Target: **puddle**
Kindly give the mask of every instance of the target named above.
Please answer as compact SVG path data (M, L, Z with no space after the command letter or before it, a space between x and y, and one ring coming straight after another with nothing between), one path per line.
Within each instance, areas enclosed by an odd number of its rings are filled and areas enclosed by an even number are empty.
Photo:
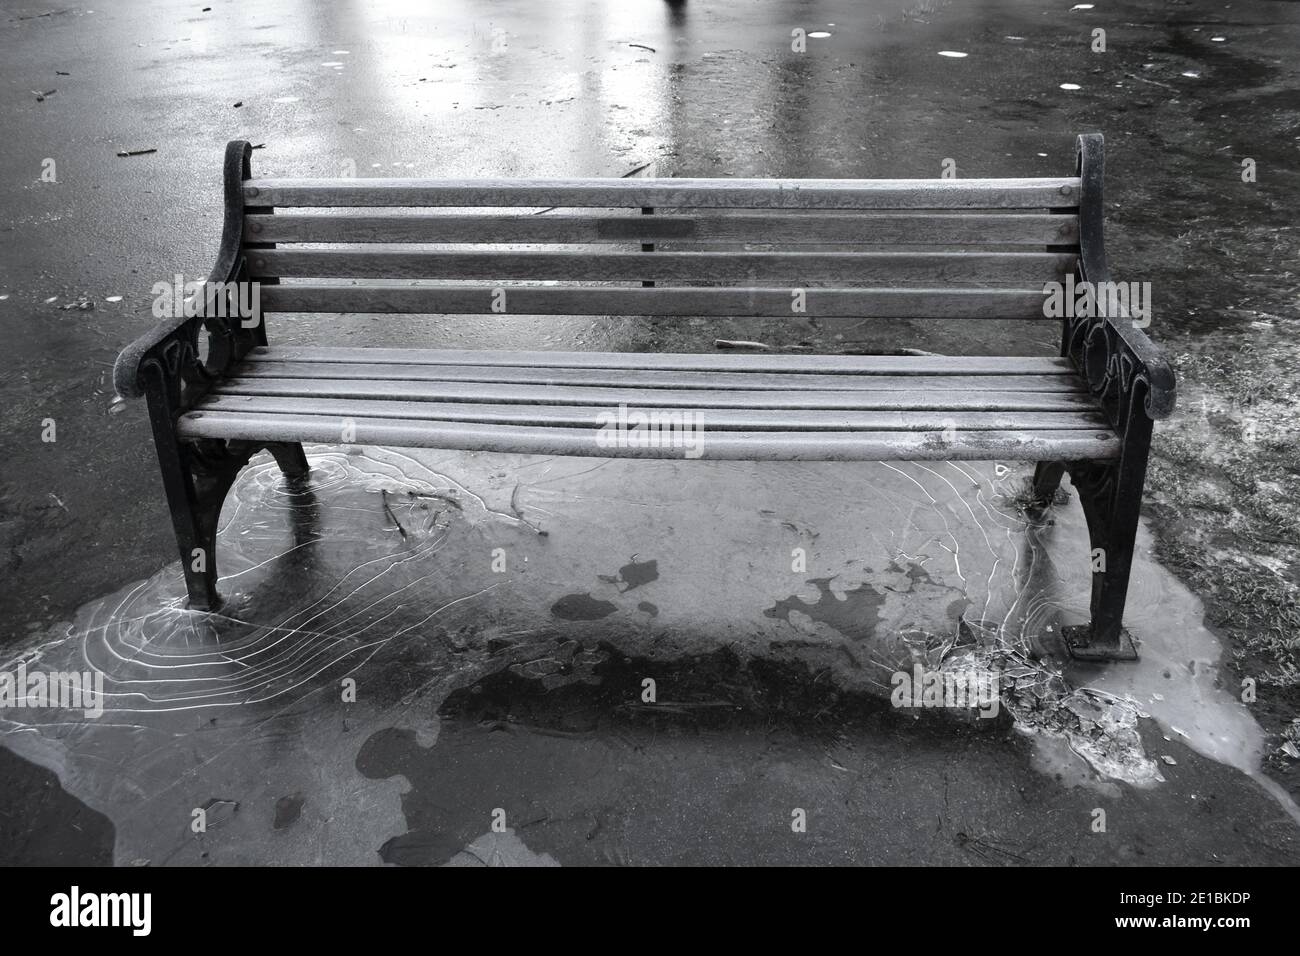
M655 719L687 720L692 732L737 733L752 720L816 718L798 733L861 736L861 721L884 720L899 731L916 717L891 712L891 675L915 666L986 669L1000 676L1003 718L1025 734L1036 766L1055 779L1116 797L1118 781L1157 789L1170 772L1162 737L1250 775L1259 767L1263 738L1246 706L1219 682L1220 645L1202 625L1199 602L1148 557L1150 535L1141 531L1127 622L1143 649L1140 664L1086 667L1035 660L1030 647L1087 616L1086 532L1076 502L1059 505L1043 523L1031 523L1016 504L1029 469L1001 464L646 462L316 448L310 494L290 494L269 459L243 472L223 512L217 553L227 605L215 616L185 611L178 566L82 608L73 621L33 640L4 669L91 671L104 679L104 716L90 720L58 710L0 710L5 746L57 774L68 792L110 816L117 828L117 858L194 863L216 843L192 838L192 809L239 806L218 816L222 860L354 861L379 851L386 862L545 861L547 849L508 842L489 817L496 803L437 828L436 853L404 813L403 765L446 743L449 718L467 739L482 737L485 706L515 735L510 762L541 760L529 722L517 723L531 692L550 696L546 732L583 735L606 756ZM483 691L488 679L529 682L506 696ZM321 828L324 819L357 819L357 807L372 809L353 828ZM549 788L541 768L527 787ZM643 702L647 677L659 696ZM828 763L813 776L840 774ZM941 721L941 736L962 727ZM285 846L268 850L266 832Z

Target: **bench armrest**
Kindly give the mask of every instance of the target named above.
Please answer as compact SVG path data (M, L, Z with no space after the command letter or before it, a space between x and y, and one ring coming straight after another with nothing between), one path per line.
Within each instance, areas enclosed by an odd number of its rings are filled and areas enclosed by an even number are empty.
M1066 318L1061 353L1072 359L1093 392L1105 405L1128 406L1137 391L1142 390L1142 409L1151 420L1169 418L1176 405L1176 383L1173 369L1162 351L1122 308L1115 314ZM1112 280L1104 251L1102 189L1104 166L1103 137L1099 134L1086 134L1078 137L1078 160L1081 189L1079 212L1080 252L1080 276L1095 289L1108 288Z
M1099 318L1077 320L1074 327L1067 326L1067 354L1074 359L1095 392L1107 392L1112 378L1123 394L1128 395L1137 387L1144 389L1143 409L1151 420L1169 419L1176 406L1176 378L1172 367L1162 350L1126 315L1107 315ZM1111 282L1106 271L1089 272L1085 269L1084 276L1095 285ZM1103 278L1092 279L1099 273Z
M114 363L113 379L115 391L122 397L140 397L146 393L145 370L154 364L163 369L166 378L202 379L232 363L264 336L259 315L253 327L242 327L238 319L225 318L229 311L214 316L215 309L208 307L167 317L123 349ZM195 298L201 304L212 305L214 291L232 287L244 273L242 238L244 213L241 182L250 177L250 147L247 142L237 141L228 144L224 164L225 207L222 237L216 263ZM200 362L197 343L206 325L222 348L206 362Z

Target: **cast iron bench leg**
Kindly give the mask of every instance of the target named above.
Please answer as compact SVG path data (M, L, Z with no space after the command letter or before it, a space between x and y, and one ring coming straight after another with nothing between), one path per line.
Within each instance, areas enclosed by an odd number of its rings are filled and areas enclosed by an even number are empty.
M1064 462L1046 461L1036 463L1032 484L1033 505L1039 509L1045 509L1052 504L1065 470Z
M1132 661L1138 658L1136 646L1122 624L1135 546L1151 433L1151 419L1139 414L1130 416L1124 435L1124 447L1119 461L1054 463L1041 461L1035 471L1034 490L1039 502L1049 503L1064 470L1068 470L1079 497L1089 531L1092 577L1090 624L1063 628L1067 652L1075 659L1097 661Z
M295 483L305 482L309 467L301 444L225 441L179 442L171 431L170 422L164 422L164 431L155 420L155 435L163 481L182 564L190 608L202 611L214 611L222 604L217 590L216 535L223 503L239 472L258 451L264 448L270 452L288 480Z
M1134 487L1124 480L1121 465L1114 462L1079 462L1071 464L1071 479L1077 488L1089 531L1092 564L1091 625L1064 629L1068 649L1075 658L1095 660L1115 660L1136 659L1135 647L1122 625L1140 511L1141 481Z
M267 443L263 445L274 458L287 480L291 482L296 482L307 477L310 470L302 445L296 443Z

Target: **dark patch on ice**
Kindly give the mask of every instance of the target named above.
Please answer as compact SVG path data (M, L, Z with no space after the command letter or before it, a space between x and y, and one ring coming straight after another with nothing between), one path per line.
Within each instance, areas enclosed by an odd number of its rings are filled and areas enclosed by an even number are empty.
M620 568L617 575L598 575L599 579L607 583L626 585L619 590L626 592L658 579L657 560L638 562L634 559Z
M831 591L830 583L834 578L816 578L809 581L820 592L816 602L809 604L797 595L778 600L774 606L763 611L765 616L790 622L790 612L797 611L853 640L864 640L871 637L879 620L879 609L885 600L885 595L868 584L863 584L857 588L846 590L842 600Z
M4 747L0 747L0 779L5 783L0 789L0 866L112 866L116 828L109 818L66 792L55 773L21 757Z
M893 719L887 703L873 696L844 694L805 665L754 658L745 663L730 649L662 661L628 656L608 645L588 649L577 642L552 640L503 648L513 662L476 682L451 693L439 709L440 733L434 746L422 747L411 729L385 728L363 742L354 765L369 780L403 776L410 784L400 799L408 831L386 841L377 851L384 862L405 866L443 864L493 827L504 810L504 826L517 832L530 848L564 861L597 862L617 821L640 814L642 804L625 792L628 778L618 763L668 740L694 740L700 733L747 729L766 735L776 726L796 727L810 741L830 742L845 721ZM648 676L656 681L656 703L643 701L643 682ZM659 787L659 773L632 778L638 788ZM678 792L672 799L690 801Z
M566 595L555 602L551 608L551 614L564 620L575 621L587 621L601 619L615 612L617 608L613 603L593 598L589 593L575 594Z
M300 792L279 798L276 803L273 828L277 830L287 828L299 819L305 799Z

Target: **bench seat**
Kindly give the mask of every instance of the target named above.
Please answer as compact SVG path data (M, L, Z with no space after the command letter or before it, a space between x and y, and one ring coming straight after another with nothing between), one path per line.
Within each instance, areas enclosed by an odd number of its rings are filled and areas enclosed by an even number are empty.
M611 457L683 457L682 447L601 444L598 415L628 409L689 415L700 431L704 458L754 460L973 460L1114 459L1122 443L1066 358L1034 357L739 355L261 347L256 348L177 423L182 439L339 442L346 422L356 443L533 454Z

